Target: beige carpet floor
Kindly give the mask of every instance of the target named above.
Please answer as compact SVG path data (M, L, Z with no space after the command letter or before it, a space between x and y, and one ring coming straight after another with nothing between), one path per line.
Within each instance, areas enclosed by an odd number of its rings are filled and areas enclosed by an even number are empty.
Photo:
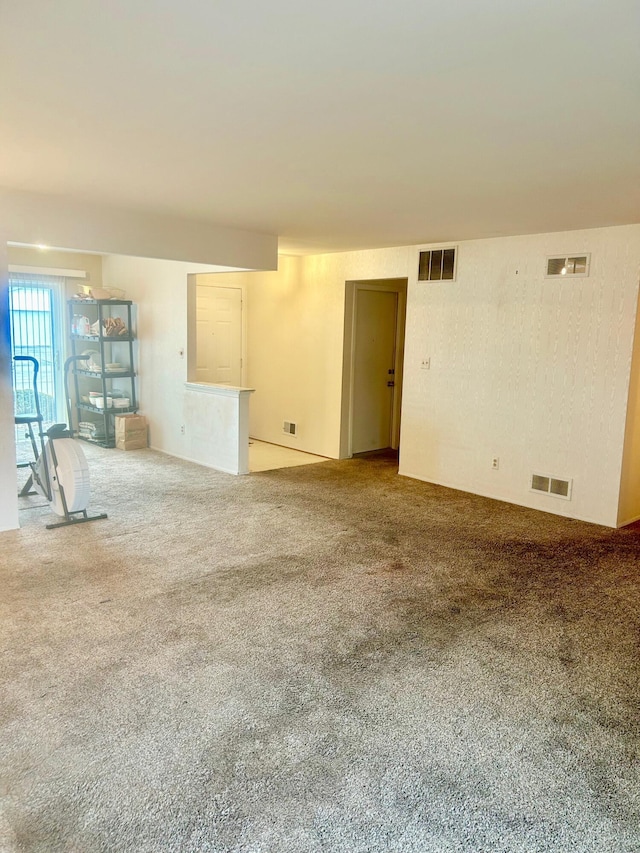
M397 477L394 459L381 457L328 462L235 478L148 451L124 453L88 447L93 483L93 508L108 512L109 520L53 531L43 528L51 516L40 498L23 502L21 530L0 535L0 849L5 852L212 851L219 853L379 853L530 853L578 851L624 853L640 850L640 636L639 525L616 532Z

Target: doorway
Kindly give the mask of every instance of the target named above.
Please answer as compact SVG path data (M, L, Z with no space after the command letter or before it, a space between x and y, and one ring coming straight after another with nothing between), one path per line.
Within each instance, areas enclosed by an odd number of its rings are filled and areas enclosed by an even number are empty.
M341 428L341 459L360 453L399 447L407 280L403 279L378 280L346 282L345 307L345 355L343 367L342 421Z

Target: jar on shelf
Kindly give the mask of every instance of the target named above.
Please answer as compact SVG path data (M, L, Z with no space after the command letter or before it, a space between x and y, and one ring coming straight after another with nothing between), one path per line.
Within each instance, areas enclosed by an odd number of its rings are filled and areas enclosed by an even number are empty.
M76 325L76 334L83 336L87 336L91 334L91 324L89 318L85 316L77 316Z

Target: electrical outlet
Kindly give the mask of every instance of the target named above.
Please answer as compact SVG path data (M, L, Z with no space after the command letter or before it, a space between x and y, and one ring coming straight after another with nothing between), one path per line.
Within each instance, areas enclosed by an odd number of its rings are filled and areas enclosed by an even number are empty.
M492 457L491 463L491 467L494 471L499 469L499 458L497 457Z
M430 357L422 359L421 364L421 369L430 369Z
M186 431L185 425L183 423L180 428L180 431L182 435L184 435Z

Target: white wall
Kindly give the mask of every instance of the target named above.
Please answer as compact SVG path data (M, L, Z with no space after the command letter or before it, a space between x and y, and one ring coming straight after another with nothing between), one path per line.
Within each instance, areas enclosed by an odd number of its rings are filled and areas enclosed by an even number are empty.
M208 223L79 203L62 197L30 193L0 188L0 231L2 251L0 294L6 307L6 242L99 253L116 252L136 257L169 258L201 262L208 266L184 264L185 269L195 272L208 271L214 266L267 269L275 267L277 262L277 236L214 226ZM17 491L7 479L9 472L15 468L15 451L13 433L9 437L7 418L14 412L8 378L8 355L0 353L0 402L2 409L0 416L0 474L2 478L2 497L0 501L0 529L17 526ZM184 339L186 326L178 332Z
M235 475L249 473L249 399L252 393L251 389L205 383L186 383L184 413L189 428L186 432L185 458L203 465Z
M618 506L640 259L640 225L459 243L457 279L454 283L417 283L418 246L300 258L270 277L249 273L250 384L257 389L252 405L254 436L328 456L338 456L345 280L409 278L400 468L403 474L559 514L615 526L618 522ZM587 279L546 279L545 257L565 253L591 253L591 271ZM528 488L533 471L573 479L571 501L533 493ZM283 419L300 421L300 443L279 433ZM422 370L420 362L430 356L431 370ZM493 456L499 456L499 470L490 469Z
M11 382L11 368L8 311L8 268L6 252L6 241L0 231L0 449L0 531L18 528L16 457L15 453L13 392Z
M277 236L217 226L198 221L81 203L58 196L21 192L0 187L0 219L8 241L33 245L45 245L61 249L75 249L99 253L110 253L149 258L163 258L241 268L272 269L277 265Z
M450 283L416 282L417 252L411 265L400 469L406 475L577 518L615 526L618 519L618 500L640 262L640 225L615 228L467 242L459 245L457 281ZM588 278L545 279L545 256L591 252L591 270ZM572 501L531 493L528 488L533 471L573 479ZM420 359L429 355L432 369L421 370ZM491 457L499 456L499 471L491 470Z
M612 526L617 525L627 404L640 266L640 225L459 243L456 282L417 283L418 246L297 258L282 258L279 273L220 274L220 284L246 283L248 305L248 385L257 389L251 401L251 432L255 437L331 457L339 455L345 292L346 280L409 278L400 467L403 474L520 504ZM152 416L152 444L177 455L185 455L179 428L185 417L183 402L186 361L177 354L186 344L186 273L200 271L192 266L110 258L105 260L105 282L122 287L140 304L142 408ZM546 255L591 252L591 273L586 279L545 279ZM529 487L532 472L573 479L573 495L570 501L532 493ZM281 432L283 419L299 423L300 437L289 438ZM429 356L432 369L421 370L420 361ZM637 500L634 485L623 503ZM497 472L489 464L495 455L501 460Z
M250 405L250 431L253 438L329 457L338 458L341 393L345 281L338 276L329 278L324 272L329 256L310 258L279 256L278 271L265 272L221 273L197 279L221 287L242 286L246 296L243 308L246 318L247 385L255 389ZM283 433L284 420L295 422L299 428L295 437Z
M640 518L640 300L636 320L630 384L629 399L627 414L618 517L618 525L622 526Z
M148 418L150 446L187 459L190 440L186 433L191 429L185 404L185 383L187 379L187 276L191 273L209 272L210 268L197 264L107 255L103 260L103 285L124 288L127 299L133 300L137 307L137 361L139 404L140 412ZM185 435L180 431L184 423Z
M345 281L357 279L406 277L409 252L406 248L301 257L280 256L278 273L248 273L249 385L256 389L251 405L251 433L255 438L334 458L339 458L343 372L345 297ZM282 430L284 420L296 422L298 430L296 437L285 435Z
M328 281L324 276L315 274L312 259L280 256L278 273L249 274L248 301L248 383L256 389L251 405L251 433L256 438L324 456L337 458L339 454L339 438L344 300L344 281ZM283 431L284 420L297 423L297 436L286 435Z
M338 457L344 297L344 281L337 280L328 286L319 274L304 275L302 258L282 257L278 272L216 273L197 280L227 286L243 286L247 297L243 309L247 316L247 385L255 390L250 403L250 432L253 437L328 456ZM206 268L196 265L107 255L103 263L103 284L121 287L138 306L138 327L140 411L150 420L150 446L184 458L191 458L191 434L201 428L193 419L193 408L186 405L184 383L187 378L187 274L207 272ZM281 423L286 419L299 423L300 433L294 438L284 436Z
M392 278L406 275L408 250L403 248L305 257L280 256L278 271L211 275L207 280L221 286L243 286L246 292L247 334L247 384L256 390L251 400L250 431L254 438L333 458L339 458L344 334L345 282L351 278ZM296 422L297 433L294 437L283 432L283 421Z

